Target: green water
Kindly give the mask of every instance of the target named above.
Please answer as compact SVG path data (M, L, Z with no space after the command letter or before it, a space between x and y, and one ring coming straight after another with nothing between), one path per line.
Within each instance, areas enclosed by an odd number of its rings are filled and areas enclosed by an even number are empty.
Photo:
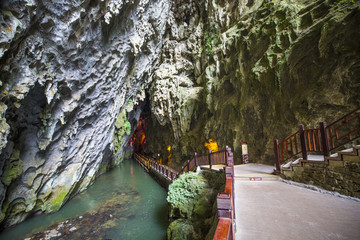
M93 185L70 201L58 212L44 216L38 216L30 219L20 224L8 231L0 234L0 240L11 240L22 239L32 236L32 239L40 239L44 237L44 231L55 229L59 229L60 236L50 239L97 239L152 240L165 239L166 231L168 224L167 212L166 191L157 184L135 161L124 161L119 167L99 177ZM72 227L75 229L69 231Z

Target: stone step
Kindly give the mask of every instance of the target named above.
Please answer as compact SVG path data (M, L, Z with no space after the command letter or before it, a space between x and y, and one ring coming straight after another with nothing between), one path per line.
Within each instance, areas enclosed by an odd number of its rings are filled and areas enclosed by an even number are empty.
M343 160L347 162L360 162L360 156L358 155L343 155Z
M328 162L329 166L336 167L343 167L344 165L344 161L338 160L329 159Z
M260 164L256 164L248 163L250 164L246 164L235 166L234 172L235 174L235 180L238 181L251 181L255 182L270 181L276 181L280 178L276 175L273 175L274 170L274 166L264 165Z
M235 176L235 180L238 181L251 181L255 182L264 181L277 181L279 180L279 176L271 174L241 174L243 175L239 175Z

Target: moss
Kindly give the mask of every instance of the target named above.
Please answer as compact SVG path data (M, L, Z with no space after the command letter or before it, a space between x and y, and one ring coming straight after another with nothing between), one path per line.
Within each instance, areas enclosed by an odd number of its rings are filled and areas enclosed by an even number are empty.
M40 209L48 213L53 212L57 210L59 210L63 203L65 198L70 190L65 187L66 186L58 186L53 189L49 190L45 193L40 196L39 197L39 202L38 202L36 207L42 208Z
M22 161L19 157L20 152L17 149L12 155L11 159L10 157L10 162L7 166L3 174L1 179L5 186L9 186L13 180L14 180L22 174L24 165Z
M127 116L126 109L123 109L123 110L119 115L115 123L114 142L114 155L116 155L116 154L120 148L123 142L123 139L125 135L130 135L131 133L131 125L129 121L127 120Z
M216 198L217 193L224 190L225 176L223 172L216 172L203 170L199 175L191 172L182 175L174 183L169 186L168 199L171 206L170 216L185 218L176 220L170 224L167 234L168 239L205 239L205 236L210 236L208 239L212 238L208 233L213 226L217 219Z
M99 167L98 172L98 174L101 174L107 171L109 167L109 164L108 163L104 163Z
M68 192L66 191L62 192L51 202L51 205L50 210L53 211L60 209L60 208L62 204L64 199Z
M188 223L188 221L184 219L179 219L174 221L169 225L169 226L167 230L167 239L170 240L181 240L194 239L194 229L192 225Z

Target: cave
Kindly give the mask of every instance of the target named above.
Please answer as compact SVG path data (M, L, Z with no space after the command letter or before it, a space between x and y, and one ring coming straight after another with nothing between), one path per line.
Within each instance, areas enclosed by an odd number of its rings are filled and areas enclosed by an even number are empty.
M152 0L146 1L95 0L75 1L30 1L9 0L0 2L0 227L8 229L36 215L69 213L67 203L79 215L69 217L69 224L58 222L60 232L52 227L38 234L38 238L70 238L113 239L122 232L117 227L139 221L139 213L119 211L134 203L135 208L155 202L154 209L141 208L143 212L167 208L167 197L174 193L189 190L172 196L173 204L181 203L186 194L196 199L196 192L204 198L185 205L194 207L173 208L174 218L170 229L166 214L158 210L164 221L143 230L150 232L147 237L137 230L138 239L151 238L151 230L162 229L153 234L163 239L170 236L187 239L212 239L218 221L215 217L217 195L225 192L221 188L226 182L226 166L233 164L238 168L260 164L276 170L270 174L291 181L312 185L352 198L359 198L358 133L360 50L360 1L316 0L263 0L235 1ZM166 189L159 189L148 173L168 180ZM314 150L324 154L321 164L311 162ZM104 202L87 195L93 185L98 198L106 195ZM87 200L82 206L91 212L79 212L82 208L78 201L82 197ZM156 223L157 212L144 215L154 217L146 222ZM82 227L93 220L94 224L87 230ZM269 176L249 176L255 181ZM137 155L141 155L144 161L138 164ZM350 133L337 133L351 127ZM267 196L259 194L258 200ZM330 142L327 147L326 133ZM329 234L338 234L328 229Z

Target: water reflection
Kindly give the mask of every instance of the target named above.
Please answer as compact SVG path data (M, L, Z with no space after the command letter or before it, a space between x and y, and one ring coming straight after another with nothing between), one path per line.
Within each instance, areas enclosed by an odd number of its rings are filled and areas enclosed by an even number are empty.
M121 166L106 174L100 176L93 186L73 199L62 208L59 212L45 216L41 216L33 218L21 224L9 231L0 235L0 239L16 240L31 236L31 239L40 239L52 236L52 239L147 239L165 239L166 229L168 224L167 213L166 193L135 161L125 161Z

